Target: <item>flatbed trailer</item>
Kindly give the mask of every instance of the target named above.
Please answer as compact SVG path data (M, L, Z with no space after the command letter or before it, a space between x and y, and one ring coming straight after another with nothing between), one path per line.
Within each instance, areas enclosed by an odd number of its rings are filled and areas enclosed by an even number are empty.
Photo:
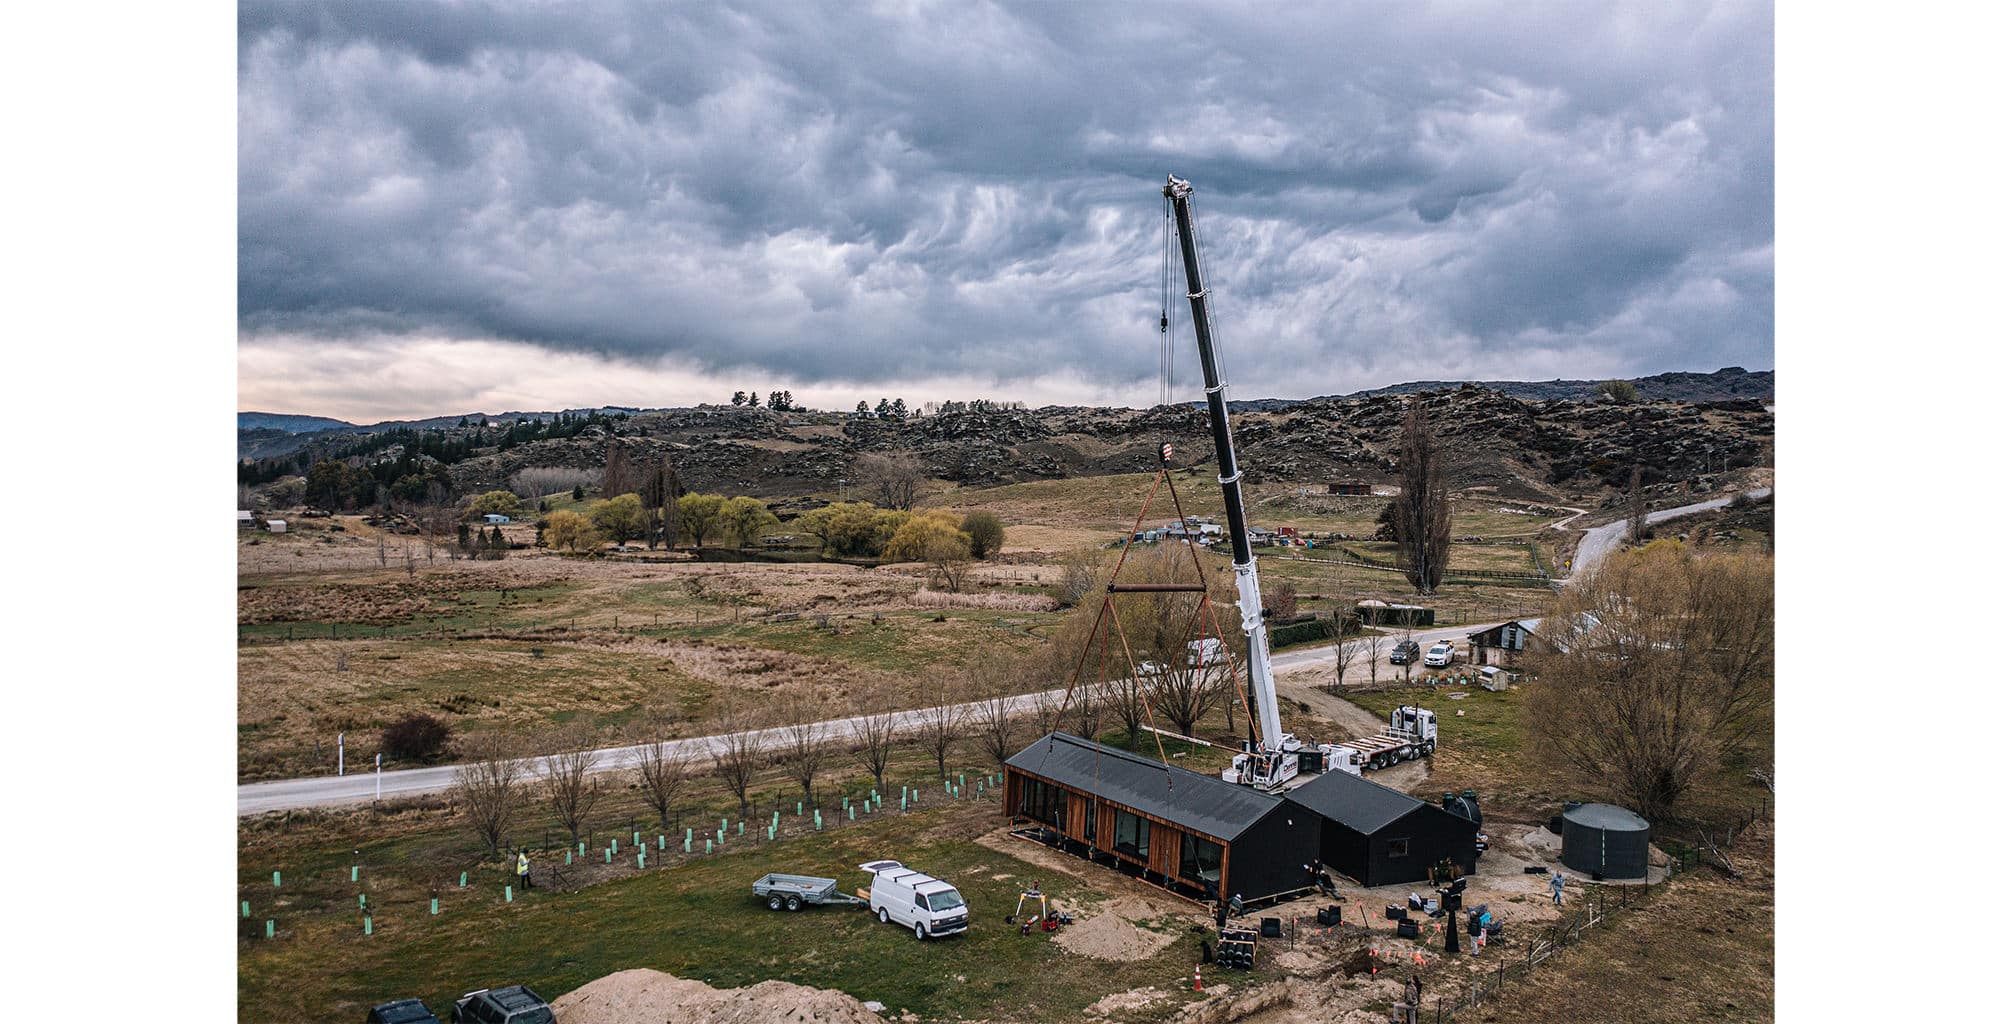
M835 904L865 906L867 901L851 894L837 892L837 879L778 873L770 873L755 881L752 887L754 896L765 901L769 909L796 911L807 905Z
M1392 712L1389 725L1378 735L1347 740L1324 747L1332 751L1353 751L1353 762L1359 771L1379 770L1401 762L1431 755L1435 751L1437 738L1436 715L1429 710L1405 705Z

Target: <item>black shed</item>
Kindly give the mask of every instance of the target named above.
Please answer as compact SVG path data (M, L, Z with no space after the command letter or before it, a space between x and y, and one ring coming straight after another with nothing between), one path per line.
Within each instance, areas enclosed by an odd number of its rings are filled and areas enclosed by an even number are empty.
M1050 733L1007 760L1002 810L1010 817L1042 824L1064 847L1200 899L1226 899L1234 894L1252 904L1295 893L1310 886L1308 868L1320 850L1319 817L1282 798L1062 733Z
M1467 873L1473 873L1477 862L1476 836L1480 826L1471 819L1346 772L1332 770L1286 793L1285 799L1318 814L1324 820L1319 855L1323 864L1368 886L1425 880L1440 861L1449 859Z

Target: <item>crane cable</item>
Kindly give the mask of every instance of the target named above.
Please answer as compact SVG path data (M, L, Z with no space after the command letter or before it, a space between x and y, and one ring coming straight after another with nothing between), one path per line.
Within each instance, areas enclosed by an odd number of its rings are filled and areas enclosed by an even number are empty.
M1171 400L1172 339L1169 331L1173 286L1172 252L1174 244L1173 201L1169 198L1163 203L1163 240L1162 249L1160 339L1161 345L1161 372L1159 405L1168 405Z

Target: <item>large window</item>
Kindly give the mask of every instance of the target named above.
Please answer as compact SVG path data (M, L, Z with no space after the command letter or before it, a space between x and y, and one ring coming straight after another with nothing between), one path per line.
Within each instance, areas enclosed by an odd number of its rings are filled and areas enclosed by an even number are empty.
M1099 809L1095 801L1085 798L1083 802L1085 806L1084 827L1084 840L1094 847L1097 834L1097 820Z
M1181 877L1204 884L1207 888L1214 889L1221 876L1223 846L1217 842L1183 833L1182 838L1180 865L1179 870Z
M1114 833L1114 847L1117 851L1141 858L1148 856L1151 827L1148 821L1123 809L1117 809L1115 814Z
M1388 857L1394 859L1400 859L1408 856L1408 838L1397 838L1388 840Z
M1020 814L1049 825L1059 825L1063 794L1057 787L1030 777L1025 777L1020 804Z

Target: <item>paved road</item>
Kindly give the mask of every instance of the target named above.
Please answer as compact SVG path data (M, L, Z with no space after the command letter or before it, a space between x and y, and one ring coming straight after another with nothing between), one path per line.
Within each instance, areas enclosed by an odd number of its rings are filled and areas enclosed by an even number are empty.
M1621 544L1627 529L1627 521L1623 520L1588 529L1580 542L1570 575L1575 576L1583 571L1589 571ZM1646 513L1646 521L1651 524L1712 509L1726 507L1732 499L1727 497ZM1760 498L1770 495L1772 488L1759 488L1746 493L1749 497Z
M342 776L328 776L239 784L238 811L239 816L299 808L371 802L377 792L379 777L368 771ZM444 766L386 771L381 776L383 798L391 800L447 791L453 787L457 767ZM1279 653L1273 656L1274 674L1332 664L1332 644ZM636 764L641 746L633 745L598 750L596 772L629 769ZM672 741L672 749L696 758L706 758L725 741L724 735ZM828 739L849 743L857 717L819 722L819 734ZM1416 631L1411 635L1424 649L1440 638L1462 638L1473 626ZM932 709L917 709L896 714L896 731L910 733L920 730ZM1042 694L1026 694L1010 699L1014 714L1031 713L1043 695L1058 700L1065 691L1058 689ZM781 727L754 731L756 741L766 747L784 746L788 740L788 729ZM525 776L536 777L536 757L520 761ZM978 702L958 706L968 714L976 714Z
M241 784L237 787L239 816L306 807L370 802L377 791L378 777L368 771L344 776L327 776ZM383 797L390 800L446 791L453 786L457 767L445 766L387 771L381 775ZM629 768L636 765L641 745L600 749L594 771L599 772ZM673 740L671 748L696 758L705 758L725 743L726 735ZM858 717L818 722L819 735L831 740L851 741L853 725L862 719ZM920 709L896 713L896 732L908 733L919 730L933 709ZM786 744L789 729L781 727L752 731L757 743L768 748ZM1014 714L1031 712L1043 694L1026 694L1009 699ZM523 776L536 777L538 758L520 760ZM957 706L967 714L976 714L980 702ZM1055 690L1048 693L1058 699L1063 691Z

